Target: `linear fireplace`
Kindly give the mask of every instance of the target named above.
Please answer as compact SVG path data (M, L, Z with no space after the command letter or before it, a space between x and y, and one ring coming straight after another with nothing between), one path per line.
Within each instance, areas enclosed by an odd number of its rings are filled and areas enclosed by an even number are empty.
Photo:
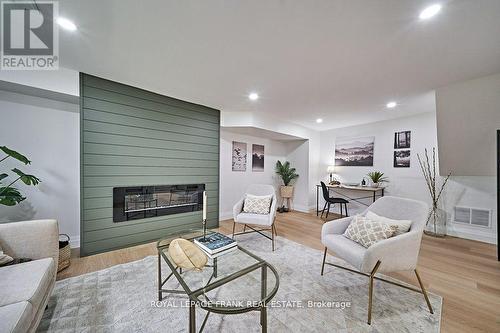
M174 214L203 210L203 192L205 189L205 184L189 184L187 185L168 185L146 186L119 187L113 188L113 222L120 222L138 219Z

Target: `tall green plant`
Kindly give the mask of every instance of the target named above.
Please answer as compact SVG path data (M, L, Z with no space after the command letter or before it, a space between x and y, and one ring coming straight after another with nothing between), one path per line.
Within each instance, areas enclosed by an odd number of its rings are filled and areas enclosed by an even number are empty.
M290 167L290 161L285 161L282 165L281 161L278 160L276 164L275 171L281 178L282 179L285 186L287 186L295 179L299 177L300 176L296 173L296 169Z
M10 206L14 206L26 199L17 188L13 187L16 182L20 181L29 186L35 186L39 184L40 180L36 176L25 173L17 168L9 170L14 173L13 177L7 173L8 171L0 173L0 205ZM0 150L6 155L0 159L0 163L10 158L13 158L27 165L32 162L25 156L4 146L0 146Z

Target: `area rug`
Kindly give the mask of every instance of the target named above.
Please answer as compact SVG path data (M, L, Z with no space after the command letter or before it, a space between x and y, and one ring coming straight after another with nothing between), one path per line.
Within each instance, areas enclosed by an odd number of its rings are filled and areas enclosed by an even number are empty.
M250 234L237 237L239 244L273 265L279 273L279 289L274 299L274 305L268 309L268 332L439 332L442 298L430 292L430 298L435 314L430 314L422 295L402 288L378 281L375 283L372 319L372 325L367 325L368 279L362 276L329 266L325 266L325 274L321 277L320 272L323 253L280 237L276 240L276 250L272 253L270 241L256 234ZM166 295L163 303L157 303L157 256L149 256L144 259L56 282L54 291L39 327L38 332L188 332L188 312L185 295ZM259 312L250 312L238 315L228 315L210 314L203 332L260 332ZM231 283L212 292L211 297L234 299L236 295L243 299L261 291L258 284L260 273L254 272L237 283ZM196 319L198 330L207 312L197 307ZM220 257L218 267L223 270L239 263L234 261L226 262ZM174 279L168 282L170 290L180 287ZM329 256L328 261L343 264L341 260ZM194 278L202 276L190 271ZM163 265L164 273L169 269ZM272 280L267 287L272 288Z

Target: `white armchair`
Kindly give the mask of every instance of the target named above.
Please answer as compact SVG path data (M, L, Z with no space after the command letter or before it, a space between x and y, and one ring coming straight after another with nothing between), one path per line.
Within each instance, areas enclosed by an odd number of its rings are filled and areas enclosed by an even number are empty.
M277 236L276 227L274 223L276 216L276 211L277 199L273 185L255 184L248 187L245 196L238 201L233 207L233 236L243 234L254 232L257 232L272 241L272 249L274 252L274 237ZM247 194L258 196L272 195L272 199L269 214L257 214L247 213L243 211L243 206L246 195ZM235 233L235 229L236 223L243 224L244 226L243 232ZM270 237L262 231L271 231L271 237ZM247 232L246 229L247 227L252 230Z
M423 294L426 302L431 313L433 313L426 291L416 269L423 230L428 216L428 206L423 202L402 198L386 196L381 198L368 207L361 215L365 215L368 210L380 216L398 220L411 220L412 222L409 232L380 241L366 248L342 235L355 217L348 217L332 221L323 225L321 239L325 247L321 275L323 275L325 264L348 270L369 277L368 325L371 323L371 315L373 292L373 283L374 279L380 280L401 286ZM408 271L413 270L420 285L420 289L413 288L380 278L375 276L376 273L381 272ZM336 256L344 260L356 268L355 270L326 262L327 250L334 252Z

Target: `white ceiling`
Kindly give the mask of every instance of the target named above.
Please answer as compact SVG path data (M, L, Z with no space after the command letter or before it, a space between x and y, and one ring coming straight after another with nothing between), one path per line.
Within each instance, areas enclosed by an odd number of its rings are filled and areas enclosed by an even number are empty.
M441 13L427 22L418 21L418 13L433 0L401 0L232 1L98 0L60 0L60 15L74 20L79 30L75 33L60 31L60 58L62 66L115 80L174 97L217 108L227 112L263 112L314 129L321 130L370 122L435 110L433 89L443 85L500 71L500 0L434 0L444 5ZM384 106L391 99L401 104L394 110L387 111ZM248 101L247 93L257 91L261 97L257 102ZM323 124L316 124L315 118L324 118Z

